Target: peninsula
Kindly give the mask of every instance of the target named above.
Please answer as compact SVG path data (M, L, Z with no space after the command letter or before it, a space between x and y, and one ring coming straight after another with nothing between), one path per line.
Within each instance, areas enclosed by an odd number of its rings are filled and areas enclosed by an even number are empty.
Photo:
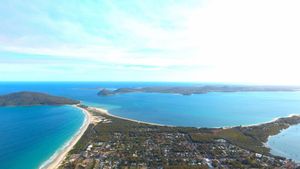
M298 86L245 86L229 85L223 86L225 85L206 85L204 86L178 86L174 87L170 86L159 86L151 87L129 88L121 88L113 90L109 90L104 88L99 91L98 94L100 96L109 96L119 94L123 94L136 92L149 93L166 93L187 95L196 94L203 94L211 92L264 92L285 91L299 91L300 87Z
M102 109L80 105L81 108L86 110L96 118L99 122L90 125L79 141L69 153L59 168L61 169L88 168L94 169L99 168L172 168L176 169L183 168L183 169L214 168L297 168L299 165L290 160L270 154L270 149L264 145L269 136L278 134L281 130L300 123L300 116L296 115L277 119L271 122L263 124L250 126L241 126L229 128L209 128L177 127L157 125L126 119L112 115L107 111Z
M62 97L54 96L42 93L36 92L29 92L23 91L25 92L18 92L0 96L0 106L24 106L43 105L70 105L79 104L80 102L78 101Z
M82 110L86 116L86 120L78 133L71 139L69 144L61 151L45 163L41 168L53 169L60 168L60 169L87 168L93 169L100 168L163 168L167 169L188 168L202 169L213 168L296 168L300 165L291 160L281 157L272 155L269 148L265 146L269 136L276 135L282 130L294 125L300 124L300 115L292 115L288 117L279 118L267 123L249 126L240 126L228 128L206 128L184 127L166 126L143 122L120 117L111 114L106 110L79 104L79 101L69 99L35 92L19 92L6 95L0 96L0 106L42 105L57 105L68 104L73 105Z

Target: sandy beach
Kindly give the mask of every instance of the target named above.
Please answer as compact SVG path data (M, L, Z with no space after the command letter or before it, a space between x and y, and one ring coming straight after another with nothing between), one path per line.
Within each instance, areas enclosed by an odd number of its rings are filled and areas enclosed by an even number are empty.
M280 119L280 118L284 118L282 117L275 117L277 118L273 118L272 120L260 123L245 125L241 125L241 127L249 127L258 126L264 124L271 123L276 121ZM295 116L300 117L300 114L291 114L287 116L284 117L291 117Z
M163 126L163 125L152 123L145 122L122 117L110 114L108 111L108 110L96 107L90 107L86 110L76 105L75 106L75 107L81 109L83 113L84 111L85 116L85 120L83 125L75 136L71 139L69 143L67 143L65 147L64 147L53 155L52 157L41 166L38 168L43 169L57 169L64 160L69 151L70 151L79 140L87 129L90 123L97 123L100 121L87 110L90 110L95 110L102 114L104 114L113 117L131 121L139 123L149 124L150 125L154 125Z
M68 153L74 146L79 140L82 136L88 127L90 123L92 123L94 118L93 117L88 111L76 105L75 106L75 107L80 109L84 112L85 116L85 120L83 125L82 125L80 129L77 133L71 140L69 143L67 143L65 147L61 150L58 151L60 152L57 152L46 162L41 166L38 168L43 169L55 169L59 167L59 166L63 161Z
M87 129L90 123L91 124L95 124L99 122L99 119L95 116L90 113L89 110L93 110L98 112L102 114L117 118L134 122L152 125L162 126L175 127L173 126L164 125L135 120L128 118L126 118L111 114L108 110L102 108L94 107L88 107L88 109L87 110L82 108L77 105L75 105L75 107L81 109L83 113L84 111L85 116L85 120L84 123L78 132L64 148L56 153L46 162L39 168L42 169L57 169L64 160L69 151L70 151L79 140ZM252 125L246 125L249 126L256 126L261 124L254 124ZM271 123L279 118L276 118L270 121ZM295 113L288 116L290 117L291 116L295 116ZM227 127L223 127L223 129L225 128ZM233 127L229 127L227 128L231 128ZM298 115L297 115L296 116L300 116Z
M108 110L96 107L89 107L89 109L93 109L103 114L105 114L109 116L121 119L130 121L138 123L147 124L151 125L162 126L174 127L176 126L166 125L165 125L154 123L141 121L128 118L121 117L116 115L114 115L110 113L109 112Z

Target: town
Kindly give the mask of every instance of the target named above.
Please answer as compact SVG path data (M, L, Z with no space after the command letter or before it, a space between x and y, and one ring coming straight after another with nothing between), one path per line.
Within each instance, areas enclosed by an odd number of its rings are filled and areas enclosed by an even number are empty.
M84 135L67 157L60 168L93 169L128 168L154 168L167 169L172 168L177 169L192 168L225 168L282 168L293 169L299 166L292 161L281 157L277 157L267 153L262 154L251 150L246 149L231 143L229 139L218 138L198 140L193 135L197 132L209 131L211 129L203 129L176 127L158 126L135 122L110 116L97 111L97 110L82 106L99 119L99 123L90 125L88 129Z

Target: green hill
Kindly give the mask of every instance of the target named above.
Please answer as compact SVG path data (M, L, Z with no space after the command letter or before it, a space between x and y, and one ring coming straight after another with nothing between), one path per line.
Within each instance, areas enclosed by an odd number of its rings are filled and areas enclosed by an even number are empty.
M81 103L78 101L62 97L48 95L48 94L41 93L35 92L16 92L18 93L13 93L5 95L0 96L0 106L21 106L40 105L64 105L68 104L69 105Z

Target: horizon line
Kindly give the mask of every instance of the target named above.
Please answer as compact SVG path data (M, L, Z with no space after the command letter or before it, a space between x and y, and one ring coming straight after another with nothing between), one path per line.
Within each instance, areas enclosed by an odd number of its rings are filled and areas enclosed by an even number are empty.
M234 85L250 85L259 86L257 85L266 86L300 86L300 84L268 84L264 83L246 82L220 82L202 81L1 81L0 79L0 83L181 83L200 84L215 84Z

